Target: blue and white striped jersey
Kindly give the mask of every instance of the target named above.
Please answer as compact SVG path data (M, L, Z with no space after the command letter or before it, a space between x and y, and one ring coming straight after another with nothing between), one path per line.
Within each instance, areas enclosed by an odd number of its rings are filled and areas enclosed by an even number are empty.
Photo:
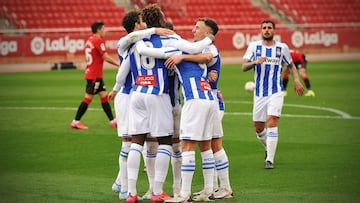
M210 82L211 87L213 90L218 89L218 83L220 76L221 69L220 71L221 64L221 60L219 52L216 46L212 44L213 45L211 45L204 49L202 53L211 53L213 56L212 60L208 63L206 64L207 66L207 71L209 72L212 70L216 70L218 74L218 77L216 81L214 82Z
M120 85L116 83L113 89L121 93L128 94L130 94L133 84L133 79L131 73L129 72L126 77L124 85L123 84L120 88ZM125 53L120 53L120 49L118 46L118 56L120 63L123 63L124 60L128 60L129 55L128 54L129 49L124 52ZM120 69L119 69L116 77L120 77L117 75L120 74ZM118 67L120 68L122 66Z
M213 56L212 60L208 63L206 64L207 66L207 71L208 73L213 70L217 71L218 76L216 81L212 82L209 82L212 89L215 90L214 93L217 98L219 109L219 110L223 111L225 110L225 106L221 91L219 90L218 89L218 83L220 78L221 70L221 61L220 54L218 48L214 45L213 44L204 49L202 53L211 53Z
M192 99L196 99L215 100L211 87L208 81L207 74L207 69L205 64L200 64L192 62L187 61L183 61L176 65L176 71L179 76L182 86L182 90L185 102Z
M174 54L179 49L188 53L199 53L207 46L211 43L211 38L206 38L198 42L194 43L189 42L186 40L181 39L181 37L175 34L169 37L162 37L156 34L152 34L150 39L144 39L137 42L135 46L136 50L130 55L131 71L135 80L135 84L133 88L133 91L141 92L144 93L160 95L165 93L169 93L168 74L168 70L164 64L166 56L170 54Z
M129 52L134 43L144 38L148 38L153 34L155 33L155 28L149 28L149 29L134 31L123 37L118 41L117 45L117 49L118 57L122 65L122 69L120 65L116 78L116 82L113 88L115 91L127 94L129 94L132 88L133 84L133 80L132 76L130 72L130 68L125 66L125 63L128 67L130 65L128 61Z
M168 80L168 70L164 64L165 60L163 59L151 57L139 54L139 53L136 49L128 54L130 54L130 68L134 78L135 78L135 82L133 87L133 91L142 93L160 95L169 93ZM164 47L160 35L154 34L148 39L143 40L147 46L155 48L159 48Z
M269 47L264 45L262 40L258 40L250 43L243 58L251 61L255 61L258 57L266 56L266 59L264 63L256 65L254 68L254 78L255 84L254 95L262 97L269 96L278 92L283 91L283 86L281 81L282 67L283 64L290 65L292 61L290 53L288 46L284 43L279 42L275 41L274 45Z

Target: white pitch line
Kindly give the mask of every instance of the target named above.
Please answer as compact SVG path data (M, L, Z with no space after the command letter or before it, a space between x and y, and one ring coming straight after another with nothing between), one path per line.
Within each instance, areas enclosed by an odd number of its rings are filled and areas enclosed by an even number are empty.
M292 114L282 114L281 117L299 118L316 118L333 119L347 119L360 120L360 117L352 117L346 118L339 116L335 116L317 115L310 115ZM225 115L228 115L233 116L231 115L237 116L241 115L246 116L252 116L252 113L240 112L225 112Z
M312 115L290 114L283 114L280 116L284 117L303 118L315 118L336 119L349 119L360 120L360 117L353 117L346 113L339 110L330 108L322 107L311 106L301 105L289 104L285 104L285 105L294 107L303 108L307 108L323 110L333 112L338 114L339 116L316 115ZM78 108L70 107L0 107L0 111L1 109L8 110L63 110L76 111L77 109ZM225 112L225 115L236 116L240 115L247 116L252 116L252 112ZM88 110L95 111L102 111L102 109L100 108L88 108ZM244 103L251 104L251 102L245 102L229 101L226 103Z
M353 117L349 114L340 110L332 108L317 106L306 105L290 104L284 104L284 106L288 106L292 107L303 108L313 109L327 111L332 112L339 115L341 118L348 119L358 119L358 117ZM237 101L226 101L226 103L237 103L252 104L252 102L244 101L245 102ZM319 117L324 118L324 116L321 116ZM305 115L300 116L303 117L307 115ZM284 116L284 114L281 115ZM327 116L325 116L325 117L329 117ZM295 115L294 117L296 117Z

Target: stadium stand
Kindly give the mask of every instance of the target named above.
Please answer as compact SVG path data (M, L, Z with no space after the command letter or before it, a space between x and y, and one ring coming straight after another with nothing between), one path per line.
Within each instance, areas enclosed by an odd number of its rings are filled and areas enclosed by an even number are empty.
M330 23L343 23L360 22L360 0L344 0L340 2L337 0L262 0L258 1L246 0L224 0L220 1L216 0L128 0L128 3L140 8L150 3L159 3L167 17L173 24L178 26L185 25L192 25L196 18L205 16L215 18L220 25L258 24L259 19L269 18L273 20L277 23L281 22L299 24ZM50 1L46 0L0 0L2 23L2 28L66 28L87 27L95 20L100 20L105 22L108 27L119 27L125 12L125 7L117 5L116 0L54 0Z
M260 7L253 5L251 0L225 0L221 1L215 0L177 0L164 0L160 1L166 17L176 25L190 25L194 24L195 20L200 17L209 17L213 18L217 20L218 24L222 25L245 24L258 24L259 19L267 18L271 18L277 22L277 19L272 18L267 12L262 11Z
M344 0L340 1L336 0L267 0L270 6L272 5L280 12L294 19L297 24L304 24L327 23L349 23L360 22L360 0Z
M0 4L2 8L2 16L15 28L64 28L87 27L95 20L100 20L105 22L108 27L117 27L121 25L121 20L125 12L125 7L117 6L114 0L54 0L50 1L46 0L2 0ZM217 19L219 24L249 24L258 23L258 19L266 18L270 18L269 14L261 10L261 8L252 4L250 0L225 0L221 1L213 0L162 0L154 1L136 0L138 1L129 1L140 8L149 3L159 3L162 7L167 18L176 25L193 25L195 18L206 16Z
M93 21L104 21L108 27L117 27L121 26L121 20L125 12L124 8L116 5L114 1L110 0L79 0L75 1L71 0L54 0L50 1L46 0L2 0L0 4L2 8L2 14L10 24L14 25L15 28L63 28L88 27Z

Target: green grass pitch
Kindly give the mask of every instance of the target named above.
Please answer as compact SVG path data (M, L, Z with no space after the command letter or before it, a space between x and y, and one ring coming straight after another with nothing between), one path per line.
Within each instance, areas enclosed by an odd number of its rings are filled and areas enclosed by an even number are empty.
M230 177L235 197L231 200L219 200L219 202L349 202L360 202L360 105L360 61L335 61L331 62L310 62L308 72L316 98L298 97L292 90L293 84L291 80L279 125L279 141L274 170L263 169L264 149L256 139L251 121L252 95L244 90L244 84L253 78L252 72L243 73L240 65L223 65L220 84L226 103L226 112L223 120L224 134L224 145L230 161ZM83 96L85 83L82 70L68 70L25 73L0 73L0 202L120 202L116 194L111 191L111 186L118 172L118 156L121 144L115 130L110 128L106 117L101 109L98 96L93 102L82 120L90 129L86 131L69 129L69 125ZM199 191L203 186L199 160L192 184L192 192ZM105 82L109 91L115 80L116 69L106 69L105 74ZM147 178L141 171L138 182L138 194L144 194L148 188ZM171 195L171 169L164 188Z

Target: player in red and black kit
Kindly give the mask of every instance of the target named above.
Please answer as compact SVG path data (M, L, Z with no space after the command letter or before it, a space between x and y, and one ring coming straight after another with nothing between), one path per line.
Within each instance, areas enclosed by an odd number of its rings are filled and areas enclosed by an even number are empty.
M307 89L307 91L304 96L315 97L315 95L314 91L312 91L309 79L306 73L307 66L307 62L305 54L299 51L295 50L290 50L290 52L293 62L294 63L296 68L298 69L300 77L302 78ZM285 69L284 73L283 74L283 80L284 92L284 96L287 96L287 92L286 90L288 82L289 69Z
M110 57L106 51L104 37L106 32L105 27L103 22L96 22L91 25L92 32L95 33L86 40L85 50L86 62L87 64L85 72L85 78L87 82L85 95L82 101L79 106L75 117L70 126L71 128L78 129L88 129L88 127L84 125L80 122L81 117L85 114L89 104L92 102L94 95L99 94L101 103L103 109L107 116L110 121L110 125L113 129L117 127L117 123L114 117L112 112L111 107L108 101L108 96L103 79L103 66L104 60L111 64L119 67L119 62Z

